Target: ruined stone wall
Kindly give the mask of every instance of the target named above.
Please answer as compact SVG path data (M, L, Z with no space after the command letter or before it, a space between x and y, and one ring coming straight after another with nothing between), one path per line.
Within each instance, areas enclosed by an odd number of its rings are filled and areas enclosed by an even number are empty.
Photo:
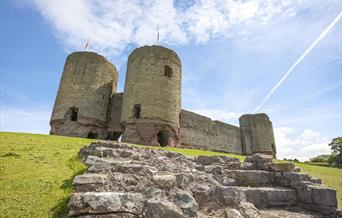
M209 118L186 110L182 110L180 118L181 134L181 144L185 146L202 149L223 151L241 154L242 152L241 140L240 135L240 131L239 127L231 125L218 121L214 121Z
M239 159L226 156L207 156L201 155L195 158L189 158L184 155L159 149L146 149L128 145L124 143L99 141L82 148L79 153L88 169L81 175L77 175L73 180L74 191L68 204L69 212L69 217L89 217L96 218L112 217L131 218L135 217L146 218L182 218L187 217L244 218L281 218L285 217L300 218L324 218L342 217L342 211L337 210L337 200L336 191L323 185L320 179L314 178L307 174L297 173L301 170L292 163L272 163L272 156L258 154L246 157L243 163Z
M245 114L239 118L241 133L241 142L242 140L243 151L245 154L262 153L273 155L275 156L276 153L275 142L272 123L267 115L263 113L258 114Z
M118 74L115 67L103 57L93 52L74 52L68 56L66 60L52 114L50 123L51 127L51 134L65 135L69 136L86 137L91 133L90 137L95 138L105 138L106 130L106 124L108 112L108 106L111 98L117 87Z
M121 126L120 120L122 107L123 93L114 93L111 100L109 112L108 121L108 130L109 138L107 139L117 140L121 135L123 131L122 124Z
M181 63L179 58L175 52L169 49L159 46L146 46L135 49L129 56L128 61L122 109L121 121L125 129L121 140L128 142L149 145L162 145L177 146L179 139L179 116L181 108Z

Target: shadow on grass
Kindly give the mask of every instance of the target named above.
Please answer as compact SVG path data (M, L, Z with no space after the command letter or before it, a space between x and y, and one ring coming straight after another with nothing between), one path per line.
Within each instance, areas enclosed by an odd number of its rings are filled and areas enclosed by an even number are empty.
M13 152L9 152L5 154L0 156L1 157L9 157L20 158L21 156L20 155Z
M55 218L64 218L68 217L68 203L70 200L71 196L68 196L68 197L61 199L57 205L51 209L53 212L52 217Z
M68 217L68 204L70 200L72 192L74 191L72 184L73 180L75 176L83 174L87 169L85 168L77 171L73 168L71 168L75 171L72 173L74 173L72 177L68 179L63 181L63 183L60 187L60 189L63 189L65 193L68 193L68 196L65 197L60 199L58 203L50 210L53 211L52 217L55 218L61 218ZM73 162L78 161L80 160L73 158L69 160L69 162Z

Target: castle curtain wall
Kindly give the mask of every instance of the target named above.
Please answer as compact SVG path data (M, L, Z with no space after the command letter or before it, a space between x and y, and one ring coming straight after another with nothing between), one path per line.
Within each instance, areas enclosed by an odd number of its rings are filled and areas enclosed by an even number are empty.
M180 118L181 134L181 144L186 147L210 150L217 151L221 151L240 154L242 153L242 149L240 133L240 128L235 126L231 125L218 121L214 121L209 118L186 110L182 110Z

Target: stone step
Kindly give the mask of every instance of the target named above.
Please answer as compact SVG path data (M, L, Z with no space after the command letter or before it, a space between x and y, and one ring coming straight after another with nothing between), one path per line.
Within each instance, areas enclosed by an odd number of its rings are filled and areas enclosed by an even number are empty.
M74 193L71 197L69 204L69 216L91 215L112 214L121 213L135 215L141 214L144 206L144 199L141 193L130 193L108 192L83 192L81 193Z
M254 204L258 208L284 207L296 205L298 202L296 192L295 190L289 188L277 187L251 187L229 186L217 186L215 189L215 198L222 204L230 205L233 202L246 200Z
M263 218L285 218L283 217L292 218L318 218L323 216L320 214L304 210L298 207L289 207L291 208L282 209L276 208L268 209L264 209L260 210L261 216Z
M112 158L104 157L100 157L89 155L84 162L88 167L92 166L101 165L113 166L120 165L126 163L130 163L133 161L131 160L117 160Z
M221 173L223 174L218 174L213 177L220 183L221 183L222 177L226 178L230 178L235 180L235 185L238 186L262 187L274 186L275 184L275 174L272 172L257 170L225 170ZM221 184L224 185L226 184Z
M100 192L107 191L109 188L109 179L108 175L104 174L82 174L84 175L79 175L74 178L73 181L73 185L75 189L76 192L86 192L93 191Z

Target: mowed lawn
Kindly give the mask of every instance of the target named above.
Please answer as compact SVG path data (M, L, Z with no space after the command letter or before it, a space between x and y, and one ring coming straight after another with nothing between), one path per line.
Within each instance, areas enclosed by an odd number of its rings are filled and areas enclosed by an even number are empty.
M65 217L67 213L67 203L73 190L71 184L74 176L83 173L86 168L76 157L80 148L87 145L94 140L67 137L20 133L12 133L0 132L0 205L1 217ZM325 184L338 190L339 206L342 207L342 169L308 165L304 164L297 164L303 171L322 179ZM188 156L207 155L225 155L240 158L238 159L243 160L245 156L232 154L207 151L192 149L180 149L167 147L162 149L178 152Z

